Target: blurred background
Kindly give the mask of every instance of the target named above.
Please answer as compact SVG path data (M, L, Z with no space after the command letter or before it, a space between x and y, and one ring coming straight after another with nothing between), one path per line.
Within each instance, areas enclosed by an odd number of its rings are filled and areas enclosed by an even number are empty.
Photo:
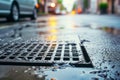
M66 0L38 0L39 8L39 14L43 14L41 13L48 14L80 14L84 13L95 14L120 14L120 0L70 0L72 1Z

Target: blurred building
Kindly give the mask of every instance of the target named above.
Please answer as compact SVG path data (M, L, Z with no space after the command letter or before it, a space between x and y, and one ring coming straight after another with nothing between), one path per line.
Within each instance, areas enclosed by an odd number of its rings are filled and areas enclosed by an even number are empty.
M76 0L76 11L77 9L79 13L80 12L82 11L84 13L88 12L88 11L90 7L90 0Z
M90 0L90 12L93 13L99 13L100 12L99 5L102 1L103 2L108 3L108 10L107 8L108 14L120 14L120 0Z
M58 0L38 0L40 4L40 11L45 13L54 12L57 1Z
M99 4L102 2L108 3L108 13L110 14L114 14L115 12L115 1L117 0L97 0L98 2L97 1L98 7L98 12L99 10Z
M115 10L116 14L120 14L120 0L116 0L115 5Z
M98 2L97 1L99 0L90 0L90 3L89 12L95 14L98 12Z
M84 8L84 0L76 0L76 11L78 14L83 12Z
M77 0L76 3L77 7L75 8L82 8L82 10L84 6L83 5L83 0Z

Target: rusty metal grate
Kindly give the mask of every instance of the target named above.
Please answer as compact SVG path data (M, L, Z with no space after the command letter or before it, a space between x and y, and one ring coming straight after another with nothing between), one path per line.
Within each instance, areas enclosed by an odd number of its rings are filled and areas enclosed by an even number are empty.
M84 46L81 46L80 43L71 43L59 42L57 43L53 41L54 42L29 42L25 43L27 42L17 43L7 43L3 45L0 45L0 64L3 65L20 65L37 66L51 66L55 64L55 63L60 64L64 63L68 63L72 66L79 67L93 67L92 63L90 59Z

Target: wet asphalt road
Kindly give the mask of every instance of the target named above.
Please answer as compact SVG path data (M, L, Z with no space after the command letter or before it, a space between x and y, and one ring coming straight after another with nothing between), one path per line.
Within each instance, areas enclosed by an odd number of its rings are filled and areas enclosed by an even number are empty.
M0 43L5 43L11 41L23 41L32 40L51 41L62 41L60 40L67 41L75 41L79 42L79 39L82 41L82 40L87 41L83 43L88 53L94 67L92 68L88 68L82 67L84 68L78 68L72 67L69 65L65 65L61 67L57 65L53 67L25 67L25 70L23 70L23 73L31 73L31 75L37 75L37 77L41 77L43 75L49 80L49 79L54 78L57 80L120 80L120 31L120 18L119 16L109 15L82 15L65 15L61 16L53 16L39 17L36 21L32 21L20 23L18 23L12 26L0 29ZM8 77L11 72L14 74L19 71L19 68L14 67L8 68L8 66L0 66L0 72L1 76L3 76L7 74ZM73 36L78 36L77 38ZM0 80L4 80L3 78Z

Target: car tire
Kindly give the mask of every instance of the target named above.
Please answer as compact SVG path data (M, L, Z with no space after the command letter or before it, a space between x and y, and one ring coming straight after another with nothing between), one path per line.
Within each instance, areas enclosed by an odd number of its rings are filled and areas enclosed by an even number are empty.
M31 16L31 20L35 20L37 17L37 9L35 7Z
M15 22L19 20L19 9L17 5L15 4L13 4L11 8L11 12L8 18L6 19L9 21L14 21Z

